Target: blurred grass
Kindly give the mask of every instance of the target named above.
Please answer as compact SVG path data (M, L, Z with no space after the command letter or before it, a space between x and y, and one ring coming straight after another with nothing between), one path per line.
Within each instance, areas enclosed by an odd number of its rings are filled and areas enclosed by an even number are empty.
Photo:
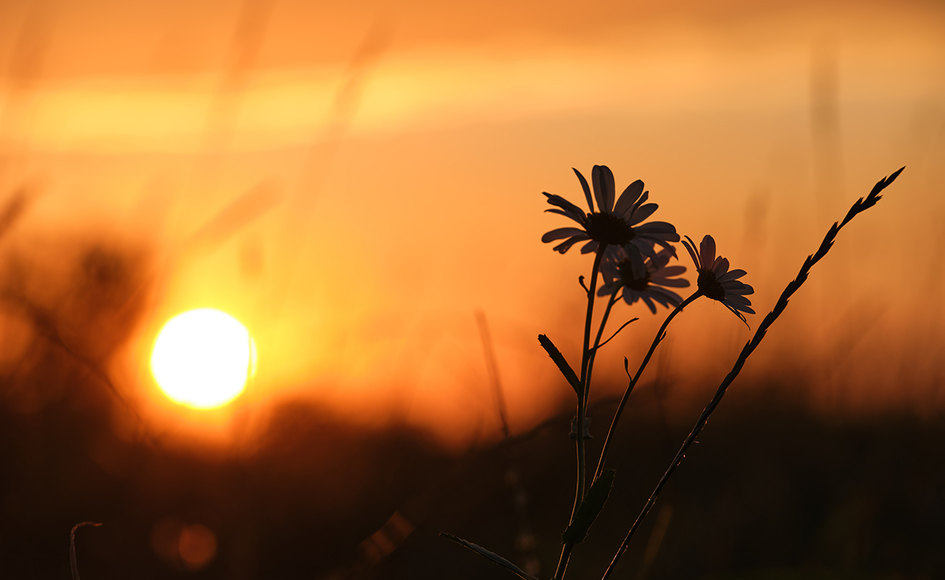
M78 521L93 518L106 524L77 540L83 578L501 578L507 573L436 536L440 530L452 531L518 562L516 502L526 504L544 577L556 558L573 482L568 411L509 441L519 458L518 476L524 496L507 480L508 450L505 446L474 448L461 457L440 449L427 434L412 428L369 429L353 426L312 403L288 403L279 410L254 453L213 458L116 439L108 426L109 395L90 379L73 375L75 389L28 414L0 404L0 560L10 578L68 578L68 530ZM742 579L793 578L936 578L945 573L942 483L945 479L945 421L896 412L846 419L812 414L794 394L802 377L781 376L764 383L737 383L656 505L657 516L647 522L617 572L621 577ZM579 578L599 575L703 403L693 398L680 406L673 384L663 386L676 411L664 414L651 385L643 385L631 400L625 428L611 458L618 477L607 508L573 557L572 569ZM170 517L207 526L217 535L219 551L209 566L194 572L151 548L153 527ZM642 566L650 535L664 505L672 507L662 540ZM591 408L597 430L614 407L612 401ZM599 451L599 432L589 451Z

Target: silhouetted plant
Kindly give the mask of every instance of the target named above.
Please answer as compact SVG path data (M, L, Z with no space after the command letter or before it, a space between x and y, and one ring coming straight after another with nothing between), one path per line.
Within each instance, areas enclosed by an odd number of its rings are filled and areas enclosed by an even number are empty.
M605 166L595 166L592 171L593 195L586 179L576 169L590 212L555 194L543 193L553 208L546 211L570 218L582 227L567 227L551 230L542 237L543 242L565 240L553 248L563 254L578 242L586 242L581 252L596 254L587 283L582 275L579 280L586 293L587 304L580 367L577 373L547 335L539 335L539 341L577 396L577 410L570 432L575 441L577 464L575 497L569 521L562 535L562 547L552 580L564 579L573 548L583 541L604 506L614 483L615 471L604 468L614 434L626 404L659 343L665 338L668 324L688 305L702 296L720 302L748 326L745 314L755 314L748 297L754 289L740 280L747 272L731 268L728 260L717 254L715 239L706 234L698 248L688 235L683 242L697 271L697 290L685 299L669 289L689 286L687 281L677 277L685 272L685 267L668 263L677 254L671 243L680 241L674 226L665 222L643 222L659 208L649 200L642 181L633 181L615 202L614 174ZM657 304L674 308L665 318L636 372L630 375L628 358L623 361L629 380L605 439L592 479L587 484L584 440L588 437L586 410L596 352L630 323L625 323L605 341L601 342L612 308L622 298L629 306L640 300L655 314ZM806 259L797 277L787 285L771 312L763 320L708 403L631 526L623 542L601 578L607 580L662 490L747 360L787 305L790 298L807 279L811 268L829 252L838 233L854 217L879 202L881 192L896 179L904 168L879 181L867 197L857 200L841 222L832 225L817 251ZM466 540L444 533L445 537L472 550L526 580L535 579L508 560ZM590 340L594 327L595 297L609 297L592 344ZM602 276L604 283L597 291L597 276Z

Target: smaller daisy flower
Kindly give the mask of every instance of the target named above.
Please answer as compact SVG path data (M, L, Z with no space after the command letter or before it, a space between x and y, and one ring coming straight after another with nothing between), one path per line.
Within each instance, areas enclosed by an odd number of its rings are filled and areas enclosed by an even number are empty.
M671 257L675 257L675 251L671 248L662 250L654 257L648 257L645 262L645 273L641 276L634 273L638 271L623 248L608 248L601 265L601 271L605 281L598 294L600 296L606 296L623 289L623 300L630 305L640 299L648 306L652 313L656 313L656 304L660 304L668 308L679 305L682 301L682 297L667 288L673 287L678 288L690 286L686 279L674 278L685 272L685 266L667 266Z
M586 212L576 205L557 195L545 193L548 203L556 207L545 211L569 217L582 227L566 227L548 231L541 239L546 243L561 239L565 240L552 249L563 254L576 242L589 241L582 247L582 254L596 251L600 244L617 247L624 247L632 258L634 251L645 256L655 257L654 245L670 248L670 242L680 241L674 226L665 222L641 223L658 209L658 204L646 203L649 193L644 191L644 182L637 180L630 184L615 202L615 183L613 174L607 166L594 166L592 171L593 195L586 179L578 170L573 169L582 186L590 212ZM642 257L637 266L642 268ZM593 204L596 198L597 210Z
M719 301L743 321L747 326L747 321L742 312L754 314L754 310L750 306L750 300L744 296L754 293L752 287L737 280L747 273L742 269L729 270L729 260L716 255L716 244L712 236L706 235L701 243L697 254L695 244L687 235L683 242L697 268L698 274L698 287L700 292L709 298Z

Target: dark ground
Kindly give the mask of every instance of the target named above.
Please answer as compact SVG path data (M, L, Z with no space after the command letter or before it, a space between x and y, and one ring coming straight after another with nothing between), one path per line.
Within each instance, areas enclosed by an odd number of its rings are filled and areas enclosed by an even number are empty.
M50 348L31 366L0 376L0 578L69 579L69 529L79 521L94 520L105 526L78 530L78 567L85 580L175 578L279 579L310 578L514 578L502 569L436 534L444 530L494 550L523 566L538 563L543 579L552 572L573 493L573 448L568 436L569 412L506 445L475 450L463 457L450 456L424 434L410 429L368 430L351 427L317 406L298 403L282 407L256 454L210 462L145 443L129 443L113 436L108 418L114 397L90 375L69 365L66 356ZM829 421L780 394L791 388L736 383L625 555L615 578L813 579L945 578L945 422L894 412L878 417ZM570 578L594 578L599 576L690 425L663 422L650 387L640 388L612 456L618 479L603 514L572 558ZM172 555L158 556L152 546L154 526L169 519L208 526L218 536L217 556L204 568L193 572ZM24 388L53 393L23 411ZM607 422L612 403L591 410L600 423ZM590 453L598 452L604 428L597 423Z

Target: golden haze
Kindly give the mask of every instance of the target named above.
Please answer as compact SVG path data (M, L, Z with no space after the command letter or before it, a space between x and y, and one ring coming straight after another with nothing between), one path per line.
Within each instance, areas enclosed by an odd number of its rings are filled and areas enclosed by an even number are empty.
M832 222L884 175L908 165L881 205L853 223L751 362L741 383L801 370L810 380L810 399L829 412L879 409L889 405L941 408L942 276L936 258L945 245L945 208L938 193L945 175L945 10L935 3L808 4L679 3L656 9L645 3L593 3L582 9L520 1L459 6L430 2L360 2L332 8L299 2L125 3L62 1L55 3L6 3L0 9L0 193L5 203L27 190L27 208L0 240L6 270L20 263L31 297L52 304L76 254L60 247L98 244L136 263L128 304L137 313L121 341L100 345L118 386L152 425L180 415L143 373L156 329L176 312L208 306L231 313L252 329L259 349L259 374L252 390L231 408L203 415L186 412L186 423L220 433L264 418L271 403L290 397L315 397L366 423L406 422L430 428L455 445L499 434L474 313L482 309L490 323L514 432L521 431L557 409L570 395L534 338L543 331L574 359L583 318L577 276L588 272L590 260L573 251L562 258L538 240L542 233L563 223L545 212L543 190L582 200L571 169L609 164L621 186L642 178L661 209L656 215L696 239L709 232L757 291L753 303L764 313ZM720 306L698 303L671 330L672 376L701 397L720 378L750 333ZM642 316L600 359L597 374L613 393L621 384L623 355L637 361L659 319L623 309L616 317ZM4 309L4 365L13 365L29 330L18 311Z

